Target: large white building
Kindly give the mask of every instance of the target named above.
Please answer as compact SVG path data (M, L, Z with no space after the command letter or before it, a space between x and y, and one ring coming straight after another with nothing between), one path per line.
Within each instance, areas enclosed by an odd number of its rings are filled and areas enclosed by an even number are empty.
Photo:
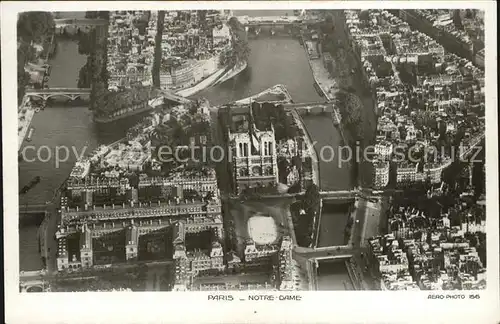
M385 159L391 158L390 157L393 152L393 144L387 141L381 141L375 145L375 154L377 154L380 158Z
M229 40L231 37L230 28L225 24L221 24L221 25L214 27L212 31L213 41L214 46L222 42Z
M278 247L274 245L256 245L253 240L249 239L246 244L244 251L244 258L246 263L263 264L268 264L273 256L277 253Z
M398 184L408 184L413 183L417 181L417 164L404 163L400 163L397 167L397 176L396 174Z
M387 186L389 182L389 177L390 165L388 161L378 161L374 163L374 182L373 180L374 187L378 189L383 188Z

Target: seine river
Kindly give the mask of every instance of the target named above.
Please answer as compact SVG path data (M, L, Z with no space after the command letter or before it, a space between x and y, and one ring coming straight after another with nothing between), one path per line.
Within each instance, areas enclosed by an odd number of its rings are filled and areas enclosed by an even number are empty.
M35 131L31 142L23 144L33 146L25 155L30 159L35 157L34 150L39 150L43 159L47 159L49 152L54 156L56 146L67 146L71 151L67 160L56 166L53 158L45 162L19 162L19 186L23 187L36 176L40 176L41 182L20 199L20 213L26 204L41 204L52 198L53 193L67 177L76 160L76 153L89 153L100 144L108 144L124 136L127 128L137 122L138 117L115 123L113 126L101 127L94 124L87 106L70 106L63 103L51 106L36 114L32 122ZM261 35L260 38L249 40L251 51L247 69L237 77L213 88L207 89L194 96L208 98L212 104L217 105L247 97L276 84L283 84L287 87L295 102L315 102L323 100L317 93L313 85L314 80L303 48L296 39L285 37L273 37ZM59 39L57 55L49 63L53 66L49 82L49 87L76 87L79 69L86 63L86 56L79 54L77 42ZM41 267L36 236L37 224L23 226L20 230L21 270L35 270ZM330 122L329 128L325 128L325 121L305 121L311 135L320 137L312 139L322 143L337 144L340 140L339 134ZM320 165L321 178L327 177L330 188L337 189L351 186L345 171L334 169L329 166ZM292 11L273 11L234 12L237 15L272 16L289 14L293 15Z
M318 290L337 291L341 291L345 290L349 291L354 290L352 283L349 277L345 263L345 259L335 259L331 260L325 260L319 261L318 276Z

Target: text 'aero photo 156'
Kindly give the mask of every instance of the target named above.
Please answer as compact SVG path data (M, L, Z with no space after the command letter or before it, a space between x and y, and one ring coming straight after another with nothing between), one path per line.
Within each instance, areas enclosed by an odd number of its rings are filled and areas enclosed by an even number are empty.
M485 171L484 11L475 10L184 10L174 11L27 12L19 14L17 27L20 274L20 292L96 291L327 290L465 290L486 288Z

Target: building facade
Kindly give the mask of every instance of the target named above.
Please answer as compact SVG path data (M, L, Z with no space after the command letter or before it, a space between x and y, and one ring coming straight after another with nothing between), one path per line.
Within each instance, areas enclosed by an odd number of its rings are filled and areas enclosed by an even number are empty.
M373 183L375 188L378 189L384 188L388 185L389 181L390 165L388 161L378 161L374 163L374 179Z
M278 181L278 173L276 147L274 132L272 125L270 130L264 131L256 129L255 125L251 125L254 131L233 132L229 131L229 152L232 152L232 163L234 175L234 181L236 185L236 192L241 193L244 189L262 186L276 185Z
M187 200L163 203L136 204L132 201L128 204L106 206L71 209L62 203L61 210L61 219L56 236L58 243L58 250L57 263L59 271L95 266L96 262L95 257L97 252L103 252L103 249L110 248L109 252L113 251L115 258L125 261L135 261L139 259L140 253L139 241L143 236L147 242L147 252L160 249L167 238L167 229L181 223L181 233L198 233L202 231L213 230L217 239L223 238L223 228L220 199L214 199L207 201ZM214 260L209 266L219 268L222 262L222 248L220 244L212 247L209 257ZM80 244L80 251L69 250L69 242L78 236ZM194 271L198 269L198 259L192 257L189 262L195 261ZM183 235L176 235L182 239L177 243L174 236L174 244L183 242ZM113 263L112 258L109 262L101 259L100 263ZM100 241L99 246L95 245L96 240ZM108 253L104 249L104 254Z
M417 181L417 165L415 164L405 163L401 163L397 165L396 174L396 178L397 184L405 185L413 183Z

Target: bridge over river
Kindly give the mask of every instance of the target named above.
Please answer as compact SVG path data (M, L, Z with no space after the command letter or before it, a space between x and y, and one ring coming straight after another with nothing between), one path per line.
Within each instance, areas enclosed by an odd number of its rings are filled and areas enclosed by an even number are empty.
M51 98L56 97L64 97L72 101L78 98L85 97L89 97L91 92L91 88L48 88L46 89L30 89L26 91L26 96L31 97L35 97L43 99L45 101Z
M287 15L285 16L263 16L259 17L247 16L238 16L238 20L246 27L256 27L269 26L273 27L280 26L287 26L305 24L310 24L318 22L314 17L309 17L306 15L302 14L298 16Z
M109 23L106 19L102 19L82 18L61 18L57 19L54 19L56 29L58 28L62 28L70 26L80 27L84 27L89 26L89 27L98 26L105 26Z
M78 98L85 97L89 97L91 92L91 88L48 88L44 89L30 89L26 91L26 96L31 97L37 97L46 100L53 97L64 97L70 100L74 100ZM184 97L180 96L176 94L171 91L165 90L159 90L161 96L171 101L183 104L191 102L190 100Z
M355 183L352 174L352 161L347 158L342 135L339 128L335 125L331 114L333 110L333 106L328 103L318 103L314 104L290 105L288 107L296 110L300 116L303 125L316 153L319 173L319 186L322 191L335 191L350 190L355 187Z

